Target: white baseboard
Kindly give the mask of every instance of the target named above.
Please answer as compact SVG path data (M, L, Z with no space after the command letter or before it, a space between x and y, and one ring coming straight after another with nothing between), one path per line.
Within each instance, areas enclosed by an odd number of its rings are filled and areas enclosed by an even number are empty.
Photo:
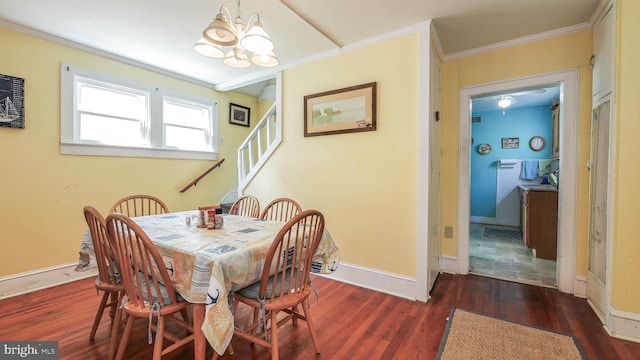
M471 223L502 226L511 227L515 228L520 227L519 217L516 222L514 219L507 219L492 217L470 216L469 221Z
M488 217L474 216L470 216L469 221L471 223L485 224L496 225L498 220L494 217Z
M582 298L586 298L587 288L587 281L586 277L582 276L576 276L574 280L573 293L574 296Z
M416 300L416 279L392 273L385 272L378 270L341 262L337 270L331 274L315 274L334 280L343 282L381 292L400 297L412 300Z
M0 278L0 299L3 299L59 285L90 277L97 276L97 269L80 272L74 270L78 263L73 263L65 264L12 275Z
M79 272L74 270L78 263L74 262L13 275L0 278L0 299L3 299L95 276L97 275L97 269ZM416 301L416 279L396 274L346 263L342 263L334 273L320 276L400 297ZM640 343L640 314L621 311L609 306L604 320L604 329L613 337ZM457 256L442 255L440 259L441 271L457 275ZM574 283L574 295L580 297L586 297L586 278L576 275Z
M442 272L444 272L454 274L458 274L458 261L456 256L444 255L443 254L440 258L440 268Z
M610 336L633 342L640 343L640 314L621 311L615 309L611 306L607 306L606 322L604 327Z
M11 275L0 278L0 299L7 298L91 277L97 276L97 269L77 272L73 269L77 266L77 262ZM341 263L338 269L333 274L327 275L317 274L328 278L344 282L412 300L416 300L416 279L400 275L346 263Z

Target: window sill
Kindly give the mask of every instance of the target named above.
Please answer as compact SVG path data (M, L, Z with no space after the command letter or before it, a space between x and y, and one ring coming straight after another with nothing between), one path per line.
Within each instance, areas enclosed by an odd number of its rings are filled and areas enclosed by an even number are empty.
M178 159L205 160L217 160L219 156L218 152L195 151L191 151L168 149L157 149L99 145L76 144L70 143L61 143L60 148L60 153L64 155L99 156L130 157L155 158Z

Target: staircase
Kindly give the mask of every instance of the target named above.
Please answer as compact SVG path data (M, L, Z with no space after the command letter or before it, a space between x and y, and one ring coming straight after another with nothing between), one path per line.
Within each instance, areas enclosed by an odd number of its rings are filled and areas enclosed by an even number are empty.
M282 141L282 121L280 112L277 111L281 98L277 95L276 100L238 149L238 194L243 194L244 190Z

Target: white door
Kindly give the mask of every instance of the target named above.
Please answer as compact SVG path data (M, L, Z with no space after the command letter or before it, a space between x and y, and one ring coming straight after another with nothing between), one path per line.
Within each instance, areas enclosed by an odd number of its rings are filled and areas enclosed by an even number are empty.
M610 101L606 101L594 110L593 114L591 134L590 184L591 204L589 231L589 249L587 291L587 298L596 309L601 319L605 318L608 297L607 293L608 281L608 265L609 240L607 231L608 225L609 141L611 106Z
M430 292L434 284L440 269L440 235L439 231L440 227L440 168L441 148L440 123L435 114L439 113L441 105L441 84L440 65L432 52L431 58L432 94L431 98L432 110L431 116L429 122L430 132L429 130L430 137L429 141L430 145L429 194L429 206L428 253L429 257L427 263L428 270L427 279L427 290Z
M594 52L591 63L593 69L592 78L592 96L594 100L599 100L613 91L613 87L615 74L615 43L616 36L615 31L616 27L615 22L615 10L613 1L597 21L594 25L593 34L593 48Z

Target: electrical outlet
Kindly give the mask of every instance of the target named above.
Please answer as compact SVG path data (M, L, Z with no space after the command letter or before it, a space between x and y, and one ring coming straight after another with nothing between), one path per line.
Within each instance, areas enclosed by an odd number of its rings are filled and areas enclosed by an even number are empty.
M445 226L444 236L447 238L453 238L453 227L451 226Z

